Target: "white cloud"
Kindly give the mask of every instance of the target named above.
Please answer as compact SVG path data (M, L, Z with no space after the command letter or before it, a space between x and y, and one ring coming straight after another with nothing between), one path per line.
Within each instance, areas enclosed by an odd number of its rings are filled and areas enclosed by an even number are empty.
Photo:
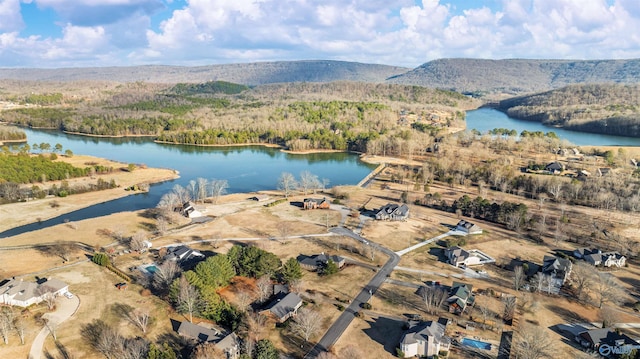
M20 0L0 0L0 32L7 32L19 30L24 26L22 17L20 11Z
M589 58L640 57L640 17L640 2L636 0L503 0L494 8L483 7L482 2L464 2L468 8L461 10L458 0L279 0L187 0L181 5L172 3L173 11L157 12L172 2L168 0L33 0L40 7L53 9L66 23L62 37L57 39L43 35L33 38L21 38L15 33L22 25L19 15L19 0L0 0L0 31L7 31L0 43L0 67L9 56L22 56L26 63L47 54L52 61L72 62L75 55L78 64L91 65L113 61L118 65L158 62L180 64L196 64L275 60L318 59L337 59L414 66L439 57L536 58ZM153 20L157 27L152 28L152 16L165 15L161 22ZM27 42L34 48L32 52L25 46Z

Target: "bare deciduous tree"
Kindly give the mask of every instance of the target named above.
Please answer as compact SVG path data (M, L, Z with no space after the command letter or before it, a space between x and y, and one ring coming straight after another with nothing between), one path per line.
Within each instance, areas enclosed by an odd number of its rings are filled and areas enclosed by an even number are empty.
M608 273L599 272L596 276L593 287L593 292L595 293L599 309L602 308L603 304L608 302L613 303L618 303L621 299L623 292L621 289L621 286L615 278L615 277Z
M219 179L212 179L210 182L210 192L211 198L212 196L214 200L214 204L217 204L217 202L220 197L221 196L225 194L229 186L227 180Z
M421 296L425 305L425 311L431 314L436 314L443 304L447 298L448 294L443 288L437 287L428 286L426 287L421 287L420 291Z
M163 235L167 232L168 228L168 223L165 217L163 216L159 216L156 220L156 230L157 234L162 236Z
M282 172L278 180L278 184L277 188L283 192L286 198L288 198L291 193L297 186L297 182L292 174L288 172Z
M193 197L198 201L199 201L203 202L204 200L207 196L209 185L209 181L204 178L200 177L196 179L196 195Z
M65 262L69 261L70 254L74 251L75 245L73 242L65 241L56 241L50 248L51 253L62 258Z
M213 343L209 342L207 343L202 343L196 346L196 347L192 353L190 359L202 359L221 358L225 358L226 354Z
M13 325L17 333L21 343L21 345L25 345L26 328L27 328L25 320L21 315L18 315L14 320Z
M315 192L321 185L321 184L317 176L306 170L300 173L300 177L299 186L300 190L306 195L309 191L313 190Z
M9 345L9 338L11 330L13 326L14 314L12 307L2 307L2 309L0 312L0 335L2 338L5 345Z
M294 319L293 323L291 323L291 328L293 332L299 335L303 338L308 342L312 336L314 336L320 330L322 321L322 317L317 312L310 309L305 308L301 308L298 312Z
M54 309L56 300L55 291L52 287L45 284L38 286L38 287L36 291L36 295L40 296L47 306L49 310L53 310Z
M281 239L284 241L286 241L291 231L292 226L290 222L282 221L275 225L277 229Z
M549 336L543 327L527 323L523 323L514 334L512 349L512 354L515 359L553 359L557 357L557 352L555 348L555 343Z
M137 231L132 237L129 243L129 248L134 251L141 252L142 252L147 249L146 244L145 246L145 241L147 238L146 232L142 231Z
M264 275L257 280L256 285L258 289L259 300L260 302L264 302L267 298L271 297L270 296L273 291L273 285L268 275Z
M571 281L572 285L576 292L576 296L578 300L583 300L588 293L587 293L594 283L597 273L595 267L583 261L580 261L573 265L571 273Z
M350 345L345 346L341 351L340 349L340 358L349 359L361 359L365 358L365 357L361 350L355 346L350 344Z
M154 272L153 279L153 284L155 288L162 291L166 290L174 279L180 274L181 270L179 266L175 261L169 260L165 260L161 265L157 266L157 270Z
M150 325L151 319L150 312L148 308L137 308L130 313L131 321L144 333L146 333L149 323Z
M189 321L192 322L193 320L193 315L199 313L202 303L198 289L194 286L190 284L186 278L182 276L179 281L179 286L177 298L176 297L178 311L189 316Z
M517 298L514 296L508 296L503 298L502 302L504 307L503 310L503 318L505 322L509 323L514 319L516 308Z

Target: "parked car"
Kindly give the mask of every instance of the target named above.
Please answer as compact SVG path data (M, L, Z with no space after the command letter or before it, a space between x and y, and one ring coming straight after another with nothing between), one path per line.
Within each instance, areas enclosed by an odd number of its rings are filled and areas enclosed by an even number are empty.
M65 292L64 295L66 298L70 299L74 297L74 295L70 292Z

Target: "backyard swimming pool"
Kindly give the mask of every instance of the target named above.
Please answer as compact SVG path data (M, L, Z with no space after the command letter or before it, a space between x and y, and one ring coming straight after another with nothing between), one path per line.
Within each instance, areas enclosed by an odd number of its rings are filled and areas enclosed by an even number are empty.
M462 344L467 346L485 350L491 350L491 345L492 344L481 341L473 339L467 338L463 338L461 342Z

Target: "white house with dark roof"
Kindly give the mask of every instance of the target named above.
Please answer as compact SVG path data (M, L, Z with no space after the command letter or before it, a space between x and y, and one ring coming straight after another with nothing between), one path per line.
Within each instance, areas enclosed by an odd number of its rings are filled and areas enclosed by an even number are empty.
M480 258L476 256L472 256L471 253L460 247L455 246L450 248L445 249L445 254L450 264L456 267L464 265L475 265L480 264Z
M455 230L468 234L482 234L483 231L482 228L475 224L471 222L469 222L465 220L460 220L456 226Z
M603 253L595 253L587 255L584 258L585 261L595 266L599 266L610 267L614 266L619 267L623 267L626 262L626 257L617 252L607 252Z
M189 247L184 245L179 246L167 247L167 253L164 258L166 260L171 260L179 262L184 262L195 259L201 259L205 257L202 253Z
M572 264L570 260L564 258L560 258L553 256L544 256L541 271L544 275L550 276L553 281L553 286L559 289L565 282L569 278L572 268Z
M446 326L440 321L430 321L421 323L414 321L410 321L408 330L403 336L400 343L400 349L405 355L405 357L431 357L438 354L441 351L448 351L451 343L450 339L445 336L445 332Z
M68 285L60 280L53 278L43 281L35 282L25 281L21 279L11 279L5 280L0 283L0 304L12 305L13 306L25 307L42 302L45 295L52 295L56 296L63 295L68 291Z

